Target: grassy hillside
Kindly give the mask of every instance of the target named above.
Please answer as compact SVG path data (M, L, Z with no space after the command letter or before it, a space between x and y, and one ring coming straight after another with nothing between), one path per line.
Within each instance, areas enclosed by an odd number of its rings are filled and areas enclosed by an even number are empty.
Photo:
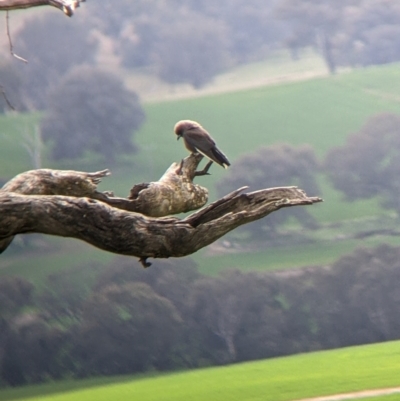
M195 370L186 372L144 377L127 377L65 382L0 391L0 400L26 400L30 399L54 401L73 400L98 401L107 400L157 400L161 401L198 400L262 400L280 401L380 388L400 386L400 341L365 346L361 346L306 354L227 366ZM394 395L384 399L396 399Z
M35 125L39 120L40 115L24 114L18 114L14 115L0 115L0 180L7 180L21 172L32 168L28 154L23 145L24 136L31 134Z
M100 185L102 190L111 189L121 196L126 196L133 183L157 180L173 161L178 161L187 154L182 144L177 142L171 129L177 120L187 118L200 121L215 137L219 145L233 162L244 153L278 142L288 142L294 144L311 143L321 160L330 148L343 144L348 134L360 128L371 115L385 111L398 112L400 93L400 72L398 64L347 72L333 77L318 78L307 81L268 86L230 93L164 102L145 104L147 121L135 138L141 149L140 153L131 157L123 157L124 163L112 169L114 174ZM283 248L267 249L246 254L206 257L210 250L204 250L194 256L203 271L212 272L227 267L267 269L292 267L307 264L326 264L357 246L359 241L339 241L348 230L377 223L383 212L377 200L348 203L343 202L339 193L333 190L321 174L321 194L325 202L309 208L322 224L342 223L336 229L331 226L316 235L317 244L287 249ZM65 266L93 258L98 261L111 256L90 246L66 240L51 240L52 252L48 255L35 256L24 250L17 255L6 252L0 262L1 269L0 274L23 274L28 278L51 270L54 264ZM28 155L22 145L23 137L39 119L39 115L0 116L0 179L7 179L20 172L31 168ZM68 168L90 170L108 167L106 163L92 164L86 160L74 162L45 162L43 167ZM211 168L212 176L199 177L198 182L210 188L210 201L216 198L215 183L224 176L225 171L217 166ZM388 241L388 237L371 240L374 245L380 241ZM389 239L399 245L399 240Z
M382 237L363 239L363 241L357 240L335 241L331 239L321 240L315 243L295 246L274 247L270 248L266 247L264 249L238 253L230 253L214 255L207 249L201 250L191 257L198 263L200 271L205 274L214 275L228 267L235 268L244 271L251 271L258 270L260 271L289 269L297 267L315 265L328 265L343 255L350 253L356 248L361 246L368 247L374 247L382 243L388 243L394 246L400 245L398 238Z
M172 127L177 120L187 118L200 121L216 138L220 146L233 161L243 153L252 151L263 145L270 145L277 142L288 142L296 145L306 143L311 144L319 156L323 156L329 148L343 144L348 134L360 128L369 116L382 111L398 112L398 101L368 92L370 79L377 79L376 74L372 74L370 70L359 70L334 77L320 78L303 82L292 83L212 96L159 103L148 104L146 108L148 119L137 138L145 151L138 158L144 163L150 156L156 176L161 174L169 160L177 160L185 151L173 141ZM398 65L381 67L379 71L382 76L391 75L393 80L398 78ZM223 170L214 168L212 172L214 181L223 176ZM209 181L209 176L203 179Z

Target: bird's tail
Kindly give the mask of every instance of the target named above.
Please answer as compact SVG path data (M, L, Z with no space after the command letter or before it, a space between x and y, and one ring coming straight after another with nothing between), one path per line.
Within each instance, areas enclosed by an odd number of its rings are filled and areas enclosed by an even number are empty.
M215 161L219 164L225 168L229 168L227 167L230 166L230 163L226 156L216 147L215 146L212 150L212 152L216 160Z

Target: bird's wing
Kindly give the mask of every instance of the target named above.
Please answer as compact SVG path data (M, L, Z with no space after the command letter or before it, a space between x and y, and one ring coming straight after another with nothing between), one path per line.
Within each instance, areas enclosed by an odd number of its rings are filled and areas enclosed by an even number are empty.
M191 152L197 152L201 153L204 152L209 152L212 147L215 146L215 143L211 137L206 133L202 132L198 132L195 130L188 130L184 135L184 140L186 148Z
M217 148L214 140L207 134L202 133L193 131L190 131L185 134L185 139L188 149L191 150L190 148L195 149L199 153L220 165L224 167L230 166L230 164L226 156Z
M203 131L199 131L195 129L190 129L185 133L185 137L189 143L193 146L197 147L201 147L203 149L208 148L212 148L210 147L215 146L215 142L212 138L205 130Z

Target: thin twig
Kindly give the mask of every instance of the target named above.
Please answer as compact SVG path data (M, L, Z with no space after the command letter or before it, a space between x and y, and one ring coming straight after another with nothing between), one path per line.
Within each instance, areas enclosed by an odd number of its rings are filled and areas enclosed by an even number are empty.
M3 86L1 84L0 86L0 92L4 98L7 105L11 110L15 110L15 108L10 101L7 96L7 94Z
M199 176L210 175L210 173L208 173L209 168L210 168L213 163L213 161L209 161L205 167L200 171L196 171L194 174L194 176Z
M6 26L7 34L9 41L9 46L11 55L17 59L25 63L28 63L28 61L14 53L13 48L13 46L10 33L9 24L9 12L7 9L6 14Z

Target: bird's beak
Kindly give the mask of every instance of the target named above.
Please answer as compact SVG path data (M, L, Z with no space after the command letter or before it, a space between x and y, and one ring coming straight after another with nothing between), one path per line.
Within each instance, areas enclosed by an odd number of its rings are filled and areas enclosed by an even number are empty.
M178 141L182 136L183 135L178 135L177 138Z

